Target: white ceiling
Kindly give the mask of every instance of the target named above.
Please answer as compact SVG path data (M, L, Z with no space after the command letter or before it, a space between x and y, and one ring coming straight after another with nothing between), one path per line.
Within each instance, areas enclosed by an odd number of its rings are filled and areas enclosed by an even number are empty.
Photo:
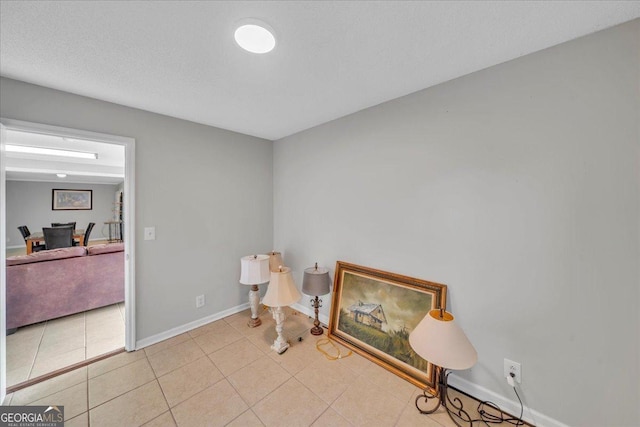
M124 146L85 140L65 138L57 136L17 131L9 129L6 133L6 144L87 152L97 154L97 159L84 159L36 154L6 152L6 179L10 181L35 181L65 183L103 184L121 184L124 180L124 167L125 163ZM61 178L57 177L56 173L66 173L67 177Z
M2 0L0 6L0 75L273 140L383 102L640 16L640 1L372 1L208 1L41 1L23 2ZM240 50L233 40L234 25L244 18L260 18L276 30L277 47L271 54L257 55Z

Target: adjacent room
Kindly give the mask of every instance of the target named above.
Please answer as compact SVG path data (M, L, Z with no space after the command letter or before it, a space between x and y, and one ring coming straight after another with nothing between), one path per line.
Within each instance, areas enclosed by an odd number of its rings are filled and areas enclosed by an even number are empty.
M6 161L7 291L7 386L11 387L55 371L124 347L124 266L122 236L124 165L124 148L116 145L33 132L6 130ZM59 235L60 229L70 225L71 230Z
M640 421L640 1L325 1L0 2L0 311L0 412L49 410L70 426L142 425L321 426L463 426L498 425L639 427ZM97 164L92 179L75 177L83 162L59 168L32 153L21 159L11 148L16 145L97 153L81 144L83 136L121 150L117 173ZM45 128L58 142L19 142L12 132ZM122 286L114 301L103 292L115 271ZM47 246L46 234L64 235L65 247ZM95 305L64 311L66 302L82 300ZM101 309L117 327L93 317ZM84 264L118 256L117 263Z

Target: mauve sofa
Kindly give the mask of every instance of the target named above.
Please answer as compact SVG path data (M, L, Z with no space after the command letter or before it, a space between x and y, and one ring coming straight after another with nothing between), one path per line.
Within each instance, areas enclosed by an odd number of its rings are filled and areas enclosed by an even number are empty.
M86 247L73 247L56 249L7 258L6 277L6 312L7 332L12 333L19 327L89 310L124 301L124 243L113 243Z

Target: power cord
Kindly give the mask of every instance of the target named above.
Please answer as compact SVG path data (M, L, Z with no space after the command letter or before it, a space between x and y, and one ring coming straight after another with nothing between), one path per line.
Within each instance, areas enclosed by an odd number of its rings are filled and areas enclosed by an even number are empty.
M316 349L325 356L328 360L337 360L345 358L350 356L354 353L350 350L345 354L342 354L341 350L331 339L327 337L328 338L321 338L316 341ZM324 350L322 347L323 346L328 344L331 345L337 353L335 356Z
M501 410L497 404L489 401L482 401L478 406L477 411L480 416L480 420L487 425L491 423L493 424L497 424L505 422L517 426L521 426L526 423L522 420L523 412L523 403L514 384L513 389L520 403L521 409L519 418L515 418ZM491 413L484 409L487 407L494 411L500 414ZM510 373L511 378L515 378L514 373Z

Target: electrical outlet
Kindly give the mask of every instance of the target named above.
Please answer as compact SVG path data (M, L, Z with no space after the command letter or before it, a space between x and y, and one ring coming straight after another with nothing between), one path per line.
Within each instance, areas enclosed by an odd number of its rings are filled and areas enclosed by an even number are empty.
M204 295L200 295L196 297L196 308L200 308L204 306L205 304L205 297Z
M521 364L510 360L505 358L504 361L504 377L507 378L513 374L513 378L517 383L521 383Z

